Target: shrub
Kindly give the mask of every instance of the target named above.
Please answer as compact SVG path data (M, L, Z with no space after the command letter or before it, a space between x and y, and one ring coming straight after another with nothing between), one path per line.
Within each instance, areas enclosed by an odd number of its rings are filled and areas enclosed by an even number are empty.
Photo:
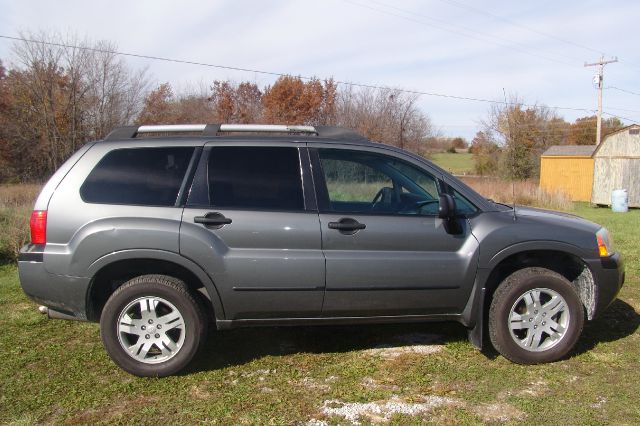
M16 261L20 248L30 240L29 218L33 205L38 194L41 189L41 185L29 184L23 184L21 185L8 185L0 186L0 226L2 230L0 234L0 260L5 261Z

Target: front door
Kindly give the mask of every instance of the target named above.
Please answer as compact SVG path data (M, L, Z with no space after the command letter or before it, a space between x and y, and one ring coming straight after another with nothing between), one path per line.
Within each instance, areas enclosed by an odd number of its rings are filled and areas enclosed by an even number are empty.
M216 142L206 145L200 162L183 216L180 235L180 253L203 266L214 282L221 297L227 319L236 319L280 317L311 317L320 315L325 285L324 257L322 253L319 223L308 169L301 162L309 162L305 144L268 142L264 141L252 145Z
M459 313L463 308L475 277L479 244L471 234L467 220L463 217L458 219L457 232L451 232L437 216L439 194L445 186L435 174L381 150L374 154L370 149L337 149L328 147L311 150L321 223L323 249L326 259L326 293L323 308L323 316L369 316ZM471 214L475 206L468 203L459 208Z

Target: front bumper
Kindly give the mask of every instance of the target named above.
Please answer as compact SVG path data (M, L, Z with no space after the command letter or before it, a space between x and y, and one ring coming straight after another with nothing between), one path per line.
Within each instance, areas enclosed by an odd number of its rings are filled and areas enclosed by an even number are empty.
M90 282L89 278L67 276L52 274L46 271L43 261L44 245L38 245L28 244L21 249L18 259L18 267L20 282L23 290L29 298L40 304L80 320L87 320L86 297Z
M625 277L625 271L623 259L618 252L608 257L586 261L592 273L594 279L596 290L596 295L594 317L598 316L602 312L615 300L624 283Z

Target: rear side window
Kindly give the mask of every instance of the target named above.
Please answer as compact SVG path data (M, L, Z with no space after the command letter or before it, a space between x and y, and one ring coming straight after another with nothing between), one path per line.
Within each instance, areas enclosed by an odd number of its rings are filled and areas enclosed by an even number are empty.
M211 205L217 207L258 209L273 210L303 210L304 206L300 163L298 149L293 147L235 147L228 146L211 148L208 167L209 199Z
M159 206L174 206L194 149L193 147L170 147L168 148L131 148L114 150L105 155L91 172L81 187L80 192L83 201L91 203L140 205Z

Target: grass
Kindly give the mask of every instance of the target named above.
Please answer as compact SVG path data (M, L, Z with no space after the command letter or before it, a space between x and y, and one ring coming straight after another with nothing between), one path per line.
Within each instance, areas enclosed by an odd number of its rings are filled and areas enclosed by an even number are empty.
M471 174L475 173L474 167L473 154L464 152L456 153L442 152L444 153L434 153L428 158L434 163L453 174L458 175Z
M161 379L142 379L131 376L116 367L103 351L97 324L46 320L20 290L15 266L4 265L0 269L0 423L17 424L54 423L78 424L99 423L138 424L164 423L269 424L307 424L311 419L336 424L351 423L338 413L359 412L363 423L375 423L386 416L392 424L440 423L459 424L491 423L588 424L640 424L640 399L638 395L640 347L640 289L640 210L620 214L579 203L574 212L608 227L627 262L627 282L620 296L604 316L588 324L573 356L565 361L539 366L518 366L491 352L487 356L477 351L467 342L465 330L457 324L422 324L386 326L271 328L211 332L205 351L183 375ZM419 414L413 415L384 411L397 406L413 408Z

